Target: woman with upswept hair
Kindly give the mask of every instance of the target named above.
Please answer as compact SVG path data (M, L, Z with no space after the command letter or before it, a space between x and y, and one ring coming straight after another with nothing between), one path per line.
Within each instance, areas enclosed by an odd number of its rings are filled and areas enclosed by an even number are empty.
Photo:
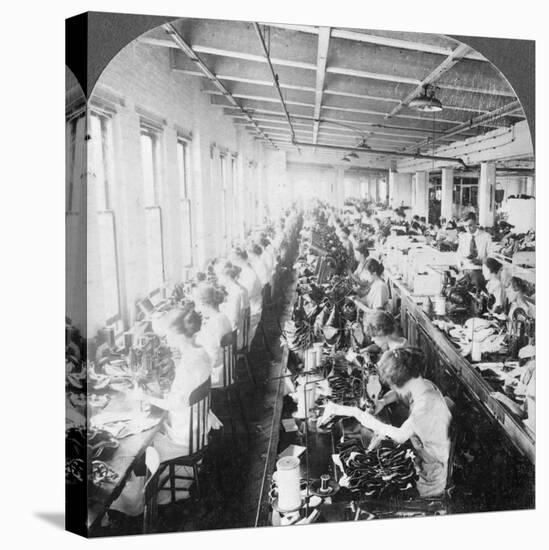
M423 377L425 359L421 350L409 347L391 349L384 353L380 360L378 367L380 378L383 384L389 387L391 394L409 403L409 416L399 428L382 422L373 415L356 407L339 405L329 401L319 425L326 422L330 417L337 416L353 417L364 426L383 437L387 437L398 443L411 442L416 452L417 457L416 464L419 477L417 487L420 497L434 497L443 493L446 486L450 447L449 428L451 420L451 414L445 399L437 387L430 381Z

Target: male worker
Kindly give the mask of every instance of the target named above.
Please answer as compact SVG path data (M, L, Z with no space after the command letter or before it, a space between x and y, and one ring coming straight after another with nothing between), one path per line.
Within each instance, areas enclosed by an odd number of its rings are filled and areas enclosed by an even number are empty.
M492 244L491 236L486 232L478 228L476 214L472 212L466 215L464 227L465 231L459 235L458 255L462 262L475 264L480 266L490 255Z

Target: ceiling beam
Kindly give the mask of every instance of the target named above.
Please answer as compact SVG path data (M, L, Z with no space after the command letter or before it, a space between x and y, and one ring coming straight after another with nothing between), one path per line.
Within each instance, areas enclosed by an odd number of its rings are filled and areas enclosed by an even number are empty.
M345 39L396 48L442 55L448 56L451 52L451 48L423 43L374 35L368 33L355 31L344 29L334 28L332 32L332 37ZM318 34L318 28L313 26L276 24L269 23L270 26L293 31L298 31L313 34ZM467 56L467 59L482 61L488 61L483 55L475 51L471 51Z
M496 120L513 112L519 108L522 108L519 101L517 100L511 102L504 106L487 113L474 118L469 121L456 126L442 133L440 137L452 137L462 132L460 131L471 129L482 125L486 125L487 122L492 123ZM429 140L425 140L418 145L419 148L429 144Z
M433 135L433 130L429 128L424 128L400 126L368 122L343 118L321 117L321 123L329 123L344 126L347 124L359 127L363 126L367 127L387 129L403 130ZM253 113L260 113L273 116L281 116L282 112L263 109L253 109ZM233 112L235 108L229 107L224 107L224 113L237 118L248 118L236 112ZM294 114L290 113L291 118L295 120L303 120L313 122L313 117L311 116ZM460 132L465 137L471 137L477 135L466 129ZM434 132L439 140L445 130L435 130Z
M317 142L322 101L326 72L326 68L330 37L330 27L320 27L318 34L317 59L316 79L315 98L314 112L313 143Z
M422 93L424 87L432 84L445 73L453 67L471 50L466 44L461 44L441 63L428 75L423 79L417 87L413 90L397 105L384 117L388 119L400 112L403 108L408 106L411 101Z
M322 109L356 113L367 114L377 116L382 116L386 118L388 113L385 111L380 111L364 109L360 109L349 107L342 107L335 105L324 104ZM265 96L261 96L236 93L232 95L236 98L253 101L272 103L276 103L280 102L276 98ZM398 114L395 117L414 120L419 120L427 122L431 122L432 118L426 116ZM313 103L289 100L285 100L285 104L311 108L314 112L315 104ZM204 90L204 92L210 95L221 96L226 95L218 90ZM441 118L436 117L437 122L441 123L454 124L459 121ZM313 120L315 119L313 112ZM258 111L260 109L253 109Z
M267 61L263 56L219 48L210 47L205 45L193 44L192 49L197 52L207 54L234 58L248 61L252 61L262 63L266 63ZM316 65L311 63L281 59L279 58L270 58L271 63L274 65L288 66L312 71L316 70Z
M402 151L396 151L371 149L367 149L359 147L355 147L354 150L361 154L377 154L391 156L397 156L420 159L431 160L438 160L461 164L465 167L468 167L461 158L442 156L418 154L419 153L409 153ZM348 147L327 145L316 145L319 147L334 150L348 151ZM314 144L299 142L296 144L305 147L315 147Z
M393 82L410 84L416 86L420 84L420 80L403 76L375 73L340 67L328 67L326 72L336 74ZM262 56L253 54L220 48L210 47L206 45L194 44L191 47L195 52L257 62L266 62ZM489 95L497 95L509 97L515 97L513 90L493 89L488 89L442 83L438 87L454 90ZM271 58L272 65L279 65L314 71L316 70L316 64L299 61L288 60L277 58ZM139 39L139 42L157 46L164 46L168 45L168 41L160 39L143 37Z
M323 90L323 95L346 97L392 103L399 103L401 99L384 96L378 96L348 92L344 92L327 88ZM216 74L217 78L221 80L271 87L273 82L264 80L249 78L237 75ZM285 89L292 90L315 93L317 88L310 86L306 86L288 83L279 81L279 86ZM444 107L448 110L452 110L481 113L488 112L488 110L471 107L457 106L445 103ZM202 72L188 69L183 69L172 66L172 70L179 73L206 78Z
M276 149L276 144L266 136L249 113L245 111L225 87L187 43L171 23L163 24L163 27L177 46L189 57L212 82L223 94L232 105L243 113L253 125L257 133L265 140L271 143Z

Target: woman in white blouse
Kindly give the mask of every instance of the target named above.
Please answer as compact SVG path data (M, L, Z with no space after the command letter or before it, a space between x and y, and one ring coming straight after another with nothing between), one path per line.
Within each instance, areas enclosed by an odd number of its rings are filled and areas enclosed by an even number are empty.
M237 248L233 252L231 262L241 268L241 272L238 278L238 282L247 290L250 303L250 310L251 314L250 323L249 343L251 344L260 321L262 313L262 307L263 299L261 282L258 276L251 266L248 261L248 255L246 251Z
M197 343L201 345L206 351L210 357L212 362L212 387L218 386L222 383L223 377L223 354L221 346L221 341L224 336L233 330L231 323L226 315L219 310L219 306L223 301L225 297L222 291L207 283L203 283L196 288L195 292L196 306L202 318L202 325L196 339Z
M261 283L262 288L270 282L270 273L268 268L263 258L262 257L263 253L263 249L258 244L252 244L248 250L248 256L250 265L257 275Z
M368 258L365 264L365 272L367 280L369 284L369 289L367 293L362 299L366 306L371 309L385 309L387 306L389 298L389 293L388 286L382 278L384 268L382 264L373 258Z
M153 444L159 454L161 463L191 453L189 446L191 431L189 398L192 392L209 380L212 370L212 362L207 352L195 342L195 337L201 327L201 320L191 302L169 316L171 321L166 335L168 344L178 358L175 369L175 376L168 395L163 398L157 398L144 394L142 390L138 391L140 399L167 411L167 417L160 432L156 434ZM143 512L143 495L144 477L131 476L126 484L120 497L112 504L111 508L133 516ZM192 441L201 440L199 430L209 433L210 429L216 429L221 426L214 414L209 410L207 426L199 426L194 422ZM191 484L189 480L176 479L176 500L189 498L189 489ZM184 466L176 467L176 474L192 477L192 469ZM170 493L162 491L159 495L159 504L166 504L170 499Z
M226 262L218 272L219 283L224 287L227 293L225 300L220 306L220 311L228 317L233 329L238 331L237 341L238 349L241 349L243 345L243 334L246 309L250 307L250 303L247 291L244 287L237 282L239 276L241 272L241 268L235 265L230 262Z
M486 290L491 299L489 311L493 313L501 313L504 308L505 295L503 286L500 279L500 273L502 268L502 264L494 258L489 257L484 262L482 271L486 281Z
M416 466L418 473L417 489L420 497L434 497L443 493L446 486L450 447L449 428L451 420L451 414L445 399L436 386L430 381L422 377L424 359L421 350L414 348L396 348L385 353L380 360L379 367L380 379L391 389L393 394L404 399L410 404L409 415L406 421L398 428L382 422L370 414L356 407L338 405L330 402L326 407L320 425L332 416L347 416L356 418L361 424L378 434L389 438L400 444L410 440L416 452Z

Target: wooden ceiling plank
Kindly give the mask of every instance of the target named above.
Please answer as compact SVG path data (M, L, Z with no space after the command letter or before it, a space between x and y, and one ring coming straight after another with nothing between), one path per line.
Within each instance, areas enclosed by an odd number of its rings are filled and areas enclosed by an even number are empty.
M385 117L387 120L400 112L405 107L416 97L422 93L425 86L435 83L437 79L449 70L472 50L466 44L461 44L441 63L428 75L419 83L417 87L413 90L397 105Z
M451 53L451 48L446 48L439 46L412 41L374 35L364 32L359 32L346 29L334 28L331 35L335 38L339 38L396 48L422 52L447 56ZM318 34L318 27L312 26L300 25L278 24L268 23L269 26L280 28L285 30L305 32L311 34ZM466 58L480 61L488 61L483 55L475 51L471 51Z
M189 57L220 90L230 103L248 117L251 123L254 125L257 132L264 140L269 141L272 145L276 147L274 143L262 132L257 124L253 119L250 114L246 112L225 87L216 77L187 43L171 23L163 24L163 27L177 46Z

